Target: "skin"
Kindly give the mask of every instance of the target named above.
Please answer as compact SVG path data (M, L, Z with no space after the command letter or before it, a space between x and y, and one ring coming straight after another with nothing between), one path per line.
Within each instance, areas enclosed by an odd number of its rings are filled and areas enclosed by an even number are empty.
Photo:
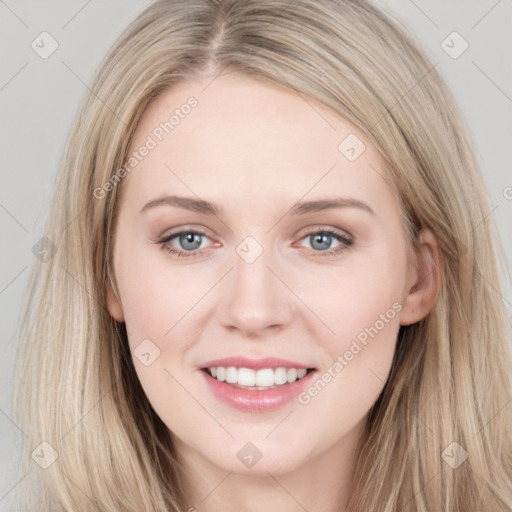
M434 302L439 279L436 238L427 229L420 234L418 253L408 252L397 198L386 180L385 162L363 132L325 107L279 85L269 85L238 74L224 74L213 81L211 76L183 82L165 91L147 108L134 136L132 150L141 146L154 128L193 95L199 105L154 148L122 182L123 191L116 231L113 264L117 290L109 289L108 302L112 318L126 322L131 352L146 338L160 349L160 354L149 367L133 357L136 372L151 404L173 435L179 455L190 474L189 507L199 510L333 511L346 510L356 444L368 412L380 394L389 373L399 326L417 322L429 312ZM206 386L200 367L209 360L236 355L258 358L273 356L299 361L326 372L360 332L373 324L396 302L403 308L306 406L295 400L272 412L241 412L219 401ZM182 229L206 231L196 256L178 258L154 241ZM179 195L217 202L225 211L218 217L162 204L140 212L148 202L166 195ZM337 197L355 198L369 206L374 213L353 206L294 216L287 214L296 202ZM317 228L333 229L354 241L339 253L325 257L309 235ZM337 148L349 133L365 142L366 150L352 163ZM264 250L250 265L235 250L246 236L252 236ZM236 454L249 441L263 454L252 468L245 467ZM167 244L186 253L188 246L177 237ZM324 243L330 250L343 245L333 237Z

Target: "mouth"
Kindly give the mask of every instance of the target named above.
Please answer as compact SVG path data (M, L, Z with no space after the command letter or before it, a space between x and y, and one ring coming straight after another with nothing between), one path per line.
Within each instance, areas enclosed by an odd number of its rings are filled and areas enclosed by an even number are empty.
M289 402L308 386L317 370L300 363L274 358L255 360L244 358L228 358L207 363L200 369L206 381L207 386L216 398L232 407L249 412L258 412L269 411L280 407Z
M295 382L302 379L309 373L315 370L314 368L288 368L284 367L270 368L266 368L255 370L251 368L230 366L226 367L222 366L214 367L202 368L208 375L219 382L223 382L235 388L249 390L266 390L275 389Z

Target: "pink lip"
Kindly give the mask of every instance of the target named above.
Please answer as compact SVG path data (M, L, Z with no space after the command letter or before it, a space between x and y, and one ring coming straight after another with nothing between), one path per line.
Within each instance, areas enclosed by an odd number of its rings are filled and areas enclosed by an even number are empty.
M310 383L317 371L312 371L306 374L302 379L267 390L248 390L235 387L225 382L221 382L212 377L205 369L201 371L211 392L220 400L231 407L247 412L265 412L277 409L297 397Z
M312 367L293 361L276 358L251 359L243 356L236 356L210 361L205 363L201 368L223 367L227 367L231 366L239 368L242 367L257 370L267 368L274 368L282 367L287 368L308 369Z

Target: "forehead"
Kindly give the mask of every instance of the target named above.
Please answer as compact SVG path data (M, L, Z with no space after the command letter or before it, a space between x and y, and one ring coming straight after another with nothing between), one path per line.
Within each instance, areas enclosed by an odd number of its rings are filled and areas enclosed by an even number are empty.
M150 104L139 123L129 151L129 155L145 146L150 147L123 184L129 194L135 190L140 201L152 199L157 194L180 193L231 202L255 206L265 200L267 206L274 201L297 201L306 195L311 199L346 191L364 196L368 201L393 200L392 192L386 180L384 160L363 133L348 121L314 100L290 88L262 82L239 74L230 74L217 77L204 77L179 83L168 88Z

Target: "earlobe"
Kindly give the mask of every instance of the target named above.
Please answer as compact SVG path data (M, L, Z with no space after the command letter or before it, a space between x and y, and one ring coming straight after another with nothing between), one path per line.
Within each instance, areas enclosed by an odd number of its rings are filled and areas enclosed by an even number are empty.
M111 282L109 282L107 286L107 306L111 317L118 322L124 322L124 316L121 304L119 299L117 295Z
M439 255L437 242L432 232L427 229L425 229L420 232L415 245L415 251L414 255L411 259L409 266L405 294L402 304L403 308L401 313L400 320L400 325L408 325L416 323L427 316L435 303L439 291L440 283Z

